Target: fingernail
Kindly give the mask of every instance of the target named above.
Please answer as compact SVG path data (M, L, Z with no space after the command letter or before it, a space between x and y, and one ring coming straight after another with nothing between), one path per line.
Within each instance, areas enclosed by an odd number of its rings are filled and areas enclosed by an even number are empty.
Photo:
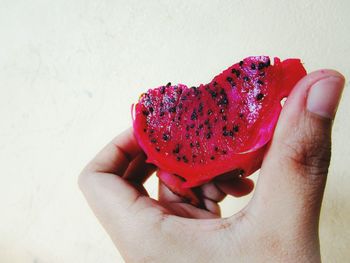
M307 109L311 112L323 117L331 119L334 119L342 93L344 86L344 78L337 76L329 76L329 77L322 79L318 81L310 88L307 99Z

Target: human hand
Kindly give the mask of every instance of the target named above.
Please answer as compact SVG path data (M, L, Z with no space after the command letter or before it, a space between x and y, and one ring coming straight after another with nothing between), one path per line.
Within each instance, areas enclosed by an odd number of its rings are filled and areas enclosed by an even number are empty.
M183 201L160 183L158 201L149 198L143 184L156 167L145 163L145 157L130 130L117 137L100 152L85 168L79 177L79 185L92 209L110 236L126 262L320 262L320 253L318 235L318 221L331 153L331 128L344 83L344 77L335 71L321 70L310 74L301 80L293 90L283 108L271 143L265 156L254 195L248 205L238 213L228 218L220 218L220 209L218 204L228 193L239 197L248 193L253 189L253 182L247 178L237 178L227 181L217 180L202 187L202 196L205 209L197 208Z

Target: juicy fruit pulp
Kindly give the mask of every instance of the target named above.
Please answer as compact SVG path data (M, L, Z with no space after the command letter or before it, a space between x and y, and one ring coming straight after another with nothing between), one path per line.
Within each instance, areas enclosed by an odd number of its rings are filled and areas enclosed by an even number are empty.
M281 108L281 100L286 97L294 86L306 73L299 59L288 59L282 62L276 57L272 66L269 56L259 56L249 57L230 67L217 76L208 84L190 88L183 84L173 85L169 84L148 91L142 95L134 108L133 124L135 136L148 158L148 162L155 164L160 170L158 176L170 189L179 194L191 198L187 188L194 187L209 181L220 174L235 170L243 176L247 176L260 168L266 145L272 137L273 133Z

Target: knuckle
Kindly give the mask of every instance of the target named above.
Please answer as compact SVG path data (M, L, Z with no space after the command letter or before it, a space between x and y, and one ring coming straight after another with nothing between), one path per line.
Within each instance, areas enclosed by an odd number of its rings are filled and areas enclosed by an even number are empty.
M296 142L291 141L285 143L287 155L285 156L291 161L287 163L292 165L294 169L303 174L314 176L327 175L331 156L331 144L329 139L322 136L315 136L308 136L299 138Z

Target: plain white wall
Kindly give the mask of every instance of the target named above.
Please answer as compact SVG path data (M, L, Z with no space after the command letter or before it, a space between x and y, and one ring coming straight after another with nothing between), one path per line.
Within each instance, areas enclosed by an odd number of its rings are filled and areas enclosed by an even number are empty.
M209 81L214 75L245 56L266 54L283 58L300 57L309 71L325 67L339 69L346 77L350 77L350 0L253 1L152 1L72 0L51 1L0 0L0 219L0 262L24 262L121 262L122 260L84 201L76 185L77 176L84 165L106 142L131 124L130 105L148 88L171 81L195 85ZM324 262L346 262L350 257L350 178L347 170L349 161L350 93L347 86L336 120L334 132L333 158L321 218L321 243ZM249 200L249 196L240 200L231 199L224 202L224 215L229 215L238 210ZM147 183L152 195L156 195L156 178Z

